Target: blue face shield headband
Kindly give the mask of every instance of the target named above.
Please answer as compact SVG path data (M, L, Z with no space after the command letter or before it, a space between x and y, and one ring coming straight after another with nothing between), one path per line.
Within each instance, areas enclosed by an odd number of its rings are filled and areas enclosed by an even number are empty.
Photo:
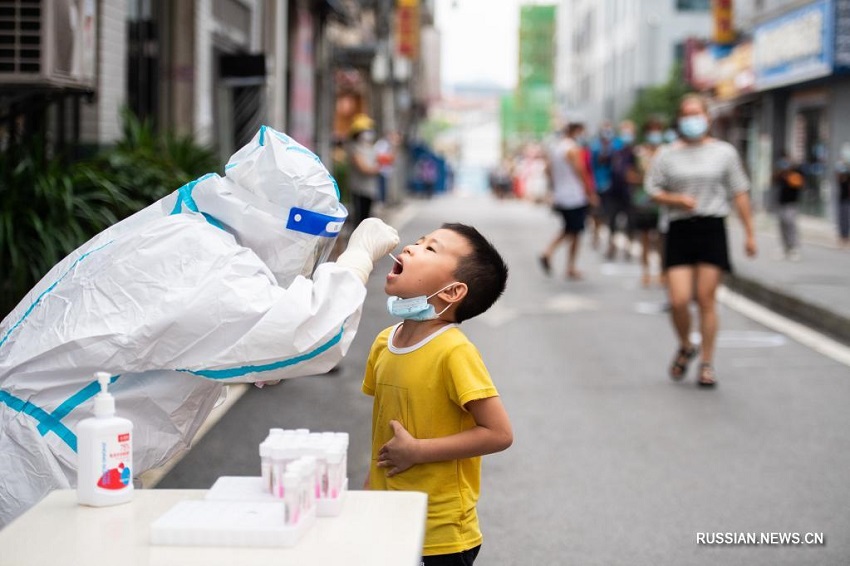
M429 299L435 296L444 290L458 283L456 281L445 286L436 292L427 296L423 295L407 299L402 299L396 296L390 296L387 300L387 310L392 315L406 320L419 321L424 321L437 319L441 315L452 305L447 305L443 310L437 313L433 305L428 302Z

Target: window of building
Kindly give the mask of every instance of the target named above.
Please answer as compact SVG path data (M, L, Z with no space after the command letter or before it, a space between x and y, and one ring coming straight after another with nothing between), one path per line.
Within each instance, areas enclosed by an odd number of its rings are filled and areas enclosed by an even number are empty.
M676 0L676 9L682 11L709 11L710 9L711 0Z
M159 74L160 70L159 49L159 31L158 12L159 4L148 0L130 0L128 4L127 37L127 84L128 106L139 119L150 119L156 128L159 103Z
M674 62L677 64L683 64L685 60L686 48L685 42L678 42L673 46L674 54Z

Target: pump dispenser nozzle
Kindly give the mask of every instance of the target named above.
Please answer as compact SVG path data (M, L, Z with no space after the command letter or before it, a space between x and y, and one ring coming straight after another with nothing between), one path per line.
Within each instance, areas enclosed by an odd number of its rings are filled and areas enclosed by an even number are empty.
M106 372L96 372L94 376L100 385L100 392L95 396L94 405L94 415L97 417L107 417L114 416L115 412L115 404L113 396L109 394L107 388L111 380L110 374Z

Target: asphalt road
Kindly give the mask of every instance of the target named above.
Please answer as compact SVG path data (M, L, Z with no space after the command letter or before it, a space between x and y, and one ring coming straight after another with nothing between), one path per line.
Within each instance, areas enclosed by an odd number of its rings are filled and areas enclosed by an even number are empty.
M488 313L463 324L463 329L478 346L497 384L515 428L515 443L508 451L486 457L479 513L485 538L478 564L675 565L850 564L850 410L849 367L723 306L716 368L719 385L714 391L697 389L693 372L681 383L673 383L665 373L675 347L660 288L642 289L635 263L607 263L584 242L581 263L587 278L579 283L542 275L535 258L559 227L559 220L545 208L518 201L496 201L482 195L417 201L394 217L406 243L450 220L473 224L493 240L511 268L507 293ZM292 380L260 390L252 387L160 483L157 488L207 488L221 475L259 475L258 444L271 426L350 432L349 473L353 487L361 484L367 468L371 399L360 392L363 366L374 335L394 322L386 312L382 278L391 266L387 258L374 270L358 334L338 373ZM824 544L698 544L698 539L715 540L717 535L739 537L741 533L778 538L788 533L823 535ZM563 272L563 256L555 259L555 274Z

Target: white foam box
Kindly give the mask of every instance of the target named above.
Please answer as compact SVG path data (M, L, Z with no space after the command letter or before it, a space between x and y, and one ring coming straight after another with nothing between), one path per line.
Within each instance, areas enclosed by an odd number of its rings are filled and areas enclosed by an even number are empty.
M317 500L317 517L336 517L341 513L348 489L348 478L345 478L338 497L334 498L324 498Z
M279 502L280 500L266 490L260 477L221 476L204 496L208 500L233 501L248 501ZM341 513L348 487L348 479L346 478L338 497L331 499L323 498L317 499L317 509L316 513L318 517L332 517L337 516Z
M284 521L284 504L280 501L235 501L213 500L193 500L180 502L151 524L151 541L153 545L180 546L292 547L315 522L315 510L303 515L296 525L286 525Z

